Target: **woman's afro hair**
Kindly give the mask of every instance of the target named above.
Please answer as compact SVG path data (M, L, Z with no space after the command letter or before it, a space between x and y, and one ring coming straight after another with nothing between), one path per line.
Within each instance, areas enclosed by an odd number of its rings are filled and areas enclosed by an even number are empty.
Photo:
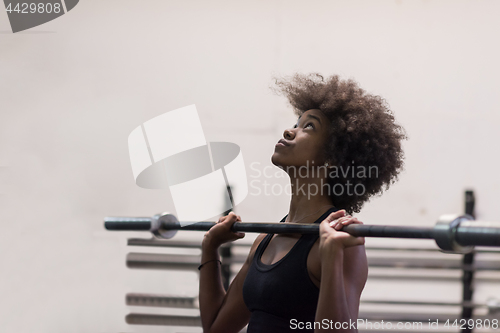
M396 181L399 173L403 168L403 159L402 140L407 138L404 129L395 122L394 116L385 100L379 96L367 94L354 80L342 80L336 75L331 76L325 80L322 76L316 73L306 75L302 74L296 74L292 77L276 79L276 85L272 90L287 97L297 116L301 116L306 111L312 109L320 109L331 122L328 140L325 145L326 159L332 165L345 173L339 172L340 177L328 177L328 182L330 189L330 195L335 206L343 209L350 213L359 212L365 202L375 195L380 194ZM365 177L358 173L360 167L366 170ZM338 183L342 184L343 194L338 187L333 187ZM358 184L364 185L356 188L356 195L353 187ZM351 168L355 168L354 178ZM347 190L350 183L350 192Z

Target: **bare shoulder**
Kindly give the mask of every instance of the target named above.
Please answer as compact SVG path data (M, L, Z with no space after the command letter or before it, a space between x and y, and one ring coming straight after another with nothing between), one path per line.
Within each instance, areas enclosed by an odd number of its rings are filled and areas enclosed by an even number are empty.
M313 245L310 250L307 261L307 269L312 282L319 288L320 287L321 267L321 263L319 253L319 237L318 239Z
M363 245L356 246L350 247L344 250L344 273L348 278L348 282L351 283L353 288L360 294L365 285L367 279L368 273L368 264L366 254L365 246Z
M267 234L262 233L257 236L252 245L249 252L249 255L247 256L246 263L251 263L252 261L257 248L261 242L266 236Z
M349 276L356 277L357 283L364 285L367 275L367 266L366 253L364 245L347 248L344 251L344 274ZM307 269L313 283L319 288L321 277L321 262L319 252L319 238L312 246L307 259Z
M344 254L342 271L343 277L345 293L350 313L356 318L357 318L359 310L359 305L361 294L367 280L368 272L368 268L365 249L364 245L360 245L344 249ZM321 275L322 265L319 253L319 239L313 245L308 256L307 263L307 268L309 276L312 282L320 289L321 283Z

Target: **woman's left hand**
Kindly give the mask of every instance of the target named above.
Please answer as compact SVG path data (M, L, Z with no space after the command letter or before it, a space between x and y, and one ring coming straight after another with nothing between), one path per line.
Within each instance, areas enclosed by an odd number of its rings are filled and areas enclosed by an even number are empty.
M340 231L341 227L351 224L361 224L363 223L356 218L346 214L345 210L340 210L331 214L324 220L320 224L319 230L320 234L320 239L319 250L322 252L327 249L336 248L344 249L353 246L364 245L364 237L355 237L345 232Z

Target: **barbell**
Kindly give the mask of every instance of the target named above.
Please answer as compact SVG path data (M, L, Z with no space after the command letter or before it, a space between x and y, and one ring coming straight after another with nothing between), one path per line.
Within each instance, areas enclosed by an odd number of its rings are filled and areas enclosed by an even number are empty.
M345 226L340 230L357 237L411 238L412 239L433 239L442 251L458 253L468 253L476 246L500 246L500 222L494 222L474 221L471 215L442 215L434 227L399 226L354 224ZM175 236L178 230L207 231L217 223L213 222L180 222L175 215L168 213L164 213L148 217L106 217L104 221L105 229L110 230L133 231L151 231L155 237L162 239L169 239ZM232 226L231 231L238 232L273 233L279 234L284 233L319 234L319 224L272 223L236 222Z
M199 298L196 296L178 296L154 294L136 293L128 293L126 296L126 304L131 306L161 307L199 309ZM416 301L394 300L378 300L374 299L370 300L362 299L359 302L367 304L401 305L446 306L457 306L471 308L480 308L487 309L488 313L493 314L500 313L500 300L495 298L489 297L485 303L461 302L462 303L452 302L438 302Z

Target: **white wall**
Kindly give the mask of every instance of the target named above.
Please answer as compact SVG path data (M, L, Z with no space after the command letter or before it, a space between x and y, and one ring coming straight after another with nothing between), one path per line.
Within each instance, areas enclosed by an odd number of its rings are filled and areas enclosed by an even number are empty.
M127 148L127 137L133 128L161 113L196 103L208 141L231 141L240 145L249 174L252 161L268 165L276 142L295 119L283 98L271 94L272 75L316 71L326 75L336 73L356 80L368 91L385 97L411 138L405 143L406 169L399 181L382 197L373 199L358 216L366 223L432 225L441 213L463 212L463 192L467 187L476 190L478 218L498 221L496 203L500 195L498 170L498 145L500 54L498 40L500 3L495 1L235 1L83 0L71 12L58 19L25 32L11 34L6 12L0 12L0 258L0 327L6 332L175 332L167 328L127 326L122 318L129 310L123 302L126 292L186 293L193 296L197 291L197 275L191 274L128 270L125 266L126 238L143 234L105 232L102 217L112 215L147 216L174 208L168 191L145 190L134 185ZM289 197L283 196L250 196L236 209L245 221L277 221L287 213ZM192 239L202 237L198 234L179 236Z

